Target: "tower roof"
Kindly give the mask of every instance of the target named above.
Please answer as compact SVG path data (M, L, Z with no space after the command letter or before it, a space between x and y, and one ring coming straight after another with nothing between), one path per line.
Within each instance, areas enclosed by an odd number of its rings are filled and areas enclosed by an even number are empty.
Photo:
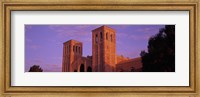
M82 43L82 42L72 39L69 40L63 43L73 42L78 43Z
M107 29L111 30L115 32L116 31L112 28L108 26L104 25L102 26L97 28L91 31L93 31L101 29Z

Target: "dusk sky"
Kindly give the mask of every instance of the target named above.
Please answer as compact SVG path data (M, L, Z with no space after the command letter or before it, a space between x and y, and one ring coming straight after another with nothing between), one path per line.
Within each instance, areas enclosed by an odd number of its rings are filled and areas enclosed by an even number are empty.
M31 66L36 64L41 66L44 72L61 72L62 70L62 59L63 43L71 39L77 40L83 43L83 56L92 55L92 30L101 26L103 25L53 25L47 24L49 25L25 25L25 72L29 71L29 70ZM116 30L116 45L117 55L122 55L125 57L133 58L140 57L140 52L143 50L147 50L148 40L150 37L158 33L160 28L164 28L164 25L106 25Z

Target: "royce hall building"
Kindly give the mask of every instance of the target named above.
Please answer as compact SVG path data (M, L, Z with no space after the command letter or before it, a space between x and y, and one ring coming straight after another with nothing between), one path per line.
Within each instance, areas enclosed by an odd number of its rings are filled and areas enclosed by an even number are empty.
M62 70L64 72L76 72L83 71L102 72L124 72L137 71L141 71L142 66L141 59L140 57L131 59L123 56L122 55L120 56L116 55L116 31L113 29L107 26L102 26L93 30L92 31L92 56L88 56L86 57L82 56L83 52L83 46L82 42L75 40L70 40L64 43L63 44L63 51Z

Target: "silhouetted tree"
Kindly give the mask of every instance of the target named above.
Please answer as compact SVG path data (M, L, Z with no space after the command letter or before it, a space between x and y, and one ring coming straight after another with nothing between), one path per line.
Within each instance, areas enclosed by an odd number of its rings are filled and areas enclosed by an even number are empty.
M88 66L87 71L88 72L92 72L92 70L91 66Z
M141 51L140 55L142 59L143 66L143 70L141 71L148 72L165 72L163 71L170 72L174 72L175 70L175 25L166 25L165 27L159 30L159 33L149 39L148 46L148 52L142 51Z
M84 64L81 64L80 68L80 72L84 72Z
M30 67L29 72L43 72L43 71L42 67L41 69L39 65L32 65L34 66Z

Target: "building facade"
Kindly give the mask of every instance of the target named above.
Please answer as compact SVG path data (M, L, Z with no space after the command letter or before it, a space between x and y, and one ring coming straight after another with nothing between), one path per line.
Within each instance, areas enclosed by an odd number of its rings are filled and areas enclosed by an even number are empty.
M127 64L131 65L131 67L132 68L133 66L138 65L138 61L136 65L134 61L133 59L130 63L129 60L131 60L131 59L121 56L116 55L116 31L113 29L107 26L102 26L93 30L92 31L92 56L83 57L82 54L83 47L82 42L81 42L74 40L70 40L64 43L63 44L63 54L62 71L65 72L84 71L90 71L92 70L94 72L118 72L122 69L119 68L125 68L122 66L125 66L130 67L130 66L127 66ZM123 61L127 61L128 62L123 62Z
M99 72L98 71L110 72L115 71L116 57L116 34L115 30L106 26L102 26L96 29L92 30L92 57L93 71Z

